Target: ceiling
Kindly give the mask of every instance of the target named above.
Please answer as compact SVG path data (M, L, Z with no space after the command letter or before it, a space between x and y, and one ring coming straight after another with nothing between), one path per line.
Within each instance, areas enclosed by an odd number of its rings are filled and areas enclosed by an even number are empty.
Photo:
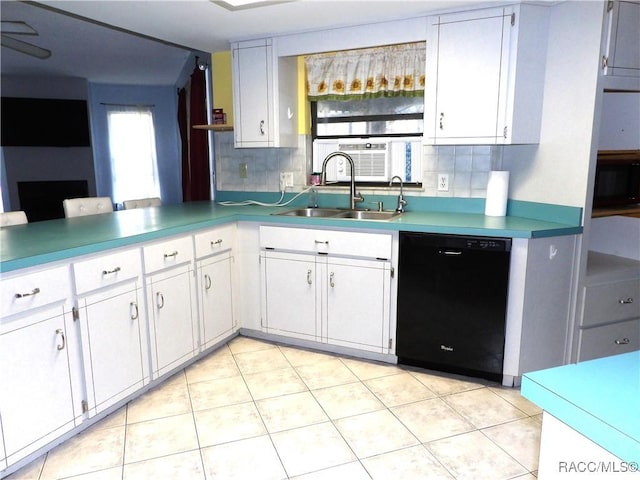
M480 0L387 0L383 1L357 0L306 0L270 2L258 7L232 11L208 0L141 1L137 0L89 0L26 2L2 0L0 6L2 20L25 21L38 32L37 36L11 35L18 39L52 51L48 59L38 59L3 47L0 58L2 75L55 76L74 76L98 83L152 85L174 85L191 51L212 52L229 50L229 40L323 29L329 27L364 24L425 15L432 11L478 3Z

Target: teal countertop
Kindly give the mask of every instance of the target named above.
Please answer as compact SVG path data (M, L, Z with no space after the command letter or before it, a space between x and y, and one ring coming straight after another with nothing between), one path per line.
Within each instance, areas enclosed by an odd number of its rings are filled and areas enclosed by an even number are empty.
M538 405L547 412L624 461L640 463L640 350L629 353L528 373L523 376L521 390L522 395Z
M291 225L306 225L345 228L361 228L396 231L402 230L441 233L520 238L530 238L580 234L583 227L517 216L489 217L479 213L433 212L407 212L388 221L374 221L342 219L286 217L271 215L294 207L224 206L211 202L194 202L150 208L118 211L112 213L66 219L60 219L0 228L0 271L5 272L133 244L235 221L269 222Z

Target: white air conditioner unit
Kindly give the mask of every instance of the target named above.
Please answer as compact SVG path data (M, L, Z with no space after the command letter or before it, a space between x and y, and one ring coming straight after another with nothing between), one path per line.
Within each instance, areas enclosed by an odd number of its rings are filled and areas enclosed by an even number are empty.
M346 139L344 140L315 140L314 145L314 152L313 167L315 172L320 172L324 158L332 152L339 151L348 154L353 160L355 168L355 181L387 181L390 177L390 150L388 141L384 139L366 139L361 140L355 139ZM327 181L349 181L351 177L349 164L346 158L341 156L335 156L327 165Z

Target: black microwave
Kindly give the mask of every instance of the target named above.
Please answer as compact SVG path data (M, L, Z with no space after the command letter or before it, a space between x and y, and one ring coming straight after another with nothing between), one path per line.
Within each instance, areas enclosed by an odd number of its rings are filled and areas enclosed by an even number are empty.
M598 151L593 203L593 207L608 207L640 204L640 150L626 150L622 151Z

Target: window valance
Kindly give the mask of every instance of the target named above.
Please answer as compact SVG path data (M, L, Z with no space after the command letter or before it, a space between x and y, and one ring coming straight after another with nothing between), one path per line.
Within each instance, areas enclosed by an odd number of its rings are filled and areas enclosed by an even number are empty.
M368 98L387 96L419 96L424 95L426 58L426 42L421 42L410 43L371 48L310 55L305 58L308 94L309 100L330 100Z

